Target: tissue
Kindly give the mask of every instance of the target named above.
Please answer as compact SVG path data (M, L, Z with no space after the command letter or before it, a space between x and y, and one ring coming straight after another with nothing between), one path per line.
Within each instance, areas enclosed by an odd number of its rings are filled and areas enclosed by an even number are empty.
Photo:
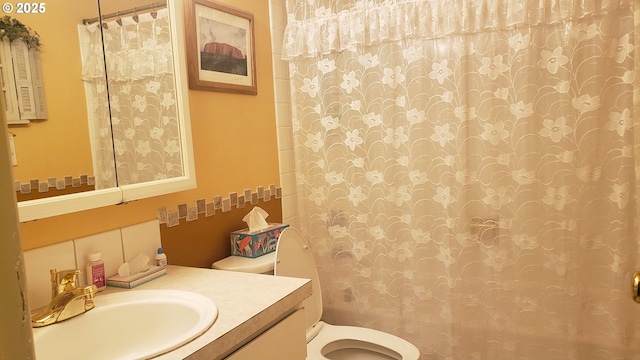
M148 262L149 264L149 257L143 254L140 254L129 262L122 263L118 269L118 275L121 277L126 277L149 269Z
M270 226L265 220L269 214L264 210L256 205L249 213L243 217L243 221L247 224L250 232L259 231L265 229Z

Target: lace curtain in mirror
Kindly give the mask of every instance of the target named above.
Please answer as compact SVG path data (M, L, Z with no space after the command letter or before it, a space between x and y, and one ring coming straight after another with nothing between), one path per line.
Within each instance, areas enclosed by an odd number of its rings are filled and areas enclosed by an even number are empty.
M125 17L104 22L102 28L104 35L104 49L107 62L107 90L102 81L93 81L104 76L102 50L92 45L100 41L100 28L95 24L79 27L83 58L83 76L87 97L93 158L97 189L113 186L116 181L119 186L182 176L183 171L173 69L170 31L167 10L163 9L150 13L140 14L135 17ZM108 90L110 103L105 104L103 93ZM113 161L114 156L116 165L114 173Z

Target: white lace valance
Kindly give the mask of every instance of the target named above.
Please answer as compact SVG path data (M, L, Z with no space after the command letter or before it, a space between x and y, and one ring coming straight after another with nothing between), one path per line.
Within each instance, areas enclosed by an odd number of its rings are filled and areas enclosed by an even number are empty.
M289 59L300 57L311 57L351 49L359 45L372 45L409 38L436 38L453 34L473 33L495 29L499 30L544 24L553 24L579 18L631 8L633 0L450 0L369 0L347 1L317 0L314 5L309 5L307 1L287 0L288 23L284 35L282 58Z
M169 74L173 73L171 41L168 13L167 9L160 9L154 19L149 13L139 14L137 22L131 17L124 17L106 22L107 28L103 28L105 57L107 61L107 73L110 81L125 81ZM83 78L88 79L104 77L104 68L102 43L99 24L81 25L79 30L82 43L87 44L84 48L83 59Z

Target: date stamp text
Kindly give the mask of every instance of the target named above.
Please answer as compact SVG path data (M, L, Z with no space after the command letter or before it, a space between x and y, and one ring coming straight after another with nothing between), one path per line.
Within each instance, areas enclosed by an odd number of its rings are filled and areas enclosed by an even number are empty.
M10 13L21 14L43 14L46 10L46 2L22 2L14 3L6 2L2 4L2 12L6 14L12 14Z

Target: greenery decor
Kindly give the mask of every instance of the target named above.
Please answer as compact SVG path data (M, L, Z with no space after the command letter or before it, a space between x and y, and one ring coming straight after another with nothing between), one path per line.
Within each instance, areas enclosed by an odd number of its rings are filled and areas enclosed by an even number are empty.
M29 48L33 47L38 48L42 45L40 42L39 34L31 29L30 27L22 23L16 19L14 19L9 16L0 17L0 40L2 40L6 37L11 41L18 39L24 42L27 46Z

